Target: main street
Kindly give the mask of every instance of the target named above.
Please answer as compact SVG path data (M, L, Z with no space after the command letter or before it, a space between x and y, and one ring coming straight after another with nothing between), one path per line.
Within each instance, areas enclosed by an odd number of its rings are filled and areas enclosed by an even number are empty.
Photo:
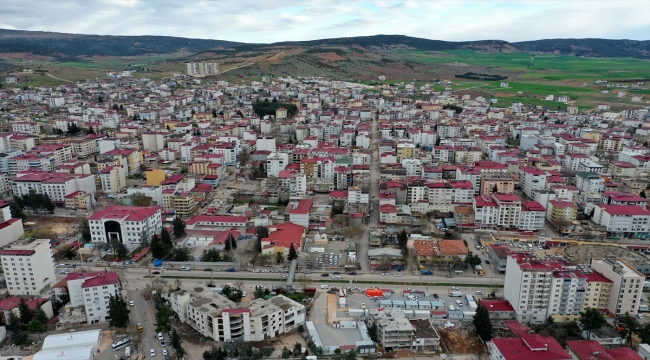
M373 209L370 213L370 225L366 227L366 229L358 245L358 260L361 265L361 272L369 273L370 271L368 256L370 232L370 229L378 226L379 220L379 165L380 161L379 152L379 148L378 123L375 115L373 113L371 124L371 142L370 147L372 152L370 162L370 187L369 189L370 203Z

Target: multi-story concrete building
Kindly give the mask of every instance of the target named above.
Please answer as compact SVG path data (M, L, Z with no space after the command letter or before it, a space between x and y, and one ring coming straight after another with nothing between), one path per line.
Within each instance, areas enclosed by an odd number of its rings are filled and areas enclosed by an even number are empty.
M305 306L282 295L275 296L270 299L256 299L249 303L243 304L234 303L223 296L212 291L208 288L196 288L192 291L180 290L170 294L169 299L174 313L178 316L179 320L188 324L202 335L221 342L236 341L262 341L294 330L306 322L306 310Z
M187 74L191 76L200 77L215 75L219 74L218 63L197 63L191 62L186 64L187 68Z
M126 187L126 176L124 170L124 168L120 166L114 167L107 167L100 171L99 175L103 193L117 193Z
M508 229L518 227L520 220L522 204L521 199L515 194L502 194L496 193L492 195L498 207L498 216L497 225L501 228Z
M497 189L497 193L508 194L514 193L514 187L515 183L514 179L511 175L505 174L483 174L480 179L480 195L486 195L491 196L495 187L495 185Z
M38 171L27 171L18 173L16 178L12 181L12 188L14 196L21 196L27 194L32 190L40 193L47 194L54 203L64 204L66 196L79 191L94 195L96 192L96 185L94 176L90 174L75 174L59 172L50 172L46 173Z
M523 201L520 214L520 219L518 227L518 230L523 231L533 231L540 230L544 228L545 215L546 209L539 202L535 201Z
M411 347L415 338L415 331L413 327L402 310L398 308L386 308L382 309L369 309L370 317L369 321L375 323L377 330L377 337L383 348L387 351L395 352L394 351Z
M272 153L276 151L276 141L275 137L270 136L267 136L263 137L258 137L256 140L256 151L269 151Z
M148 151L155 152L159 151L165 148L166 144L166 138L165 134L161 133L153 132L143 132L142 135L143 149Z
M49 239L38 239L30 242L24 241L19 241L5 247L0 253L7 288L10 295L25 296L37 296L51 287L56 281L54 270L54 262Z
M650 212L644 208L634 205L599 205L595 206L594 215L593 213L592 221L597 224L606 227L608 233L628 237L640 234L647 234L650 230Z
M592 269L600 273L612 282L611 291L607 308L611 313L617 316L627 313L633 315L637 314L639 305L641 301L645 276L624 260L611 257L603 259L592 259L591 264Z
M570 222L576 220L578 212L577 205L573 203L568 201L558 200L548 200L548 206L546 210L546 218L550 223Z
M522 190L531 200L534 196L533 192L536 191L545 189L546 183L547 173L537 168L531 167L522 167L519 172L519 185Z
M506 265L506 275L504 287L504 298L508 300L517 313L517 320L523 323L545 323L551 303L551 295L556 295L552 292L553 276L554 271L572 271L577 269L572 263L560 260L545 260L522 253L509 254Z
M57 297L60 297L66 293L69 297L71 306L76 307L84 306L86 310L86 315L88 324L92 324L105 321L109 314L109 299L110 295L119 296L120 285L117 273L113 272L97 271L99 272L75 272L68 275L64 281L60 282L54 290Z
M108 243L113 240L117 240L130 248L136 248L141 242L143 237L147 239L151 238L153 234L159 234L162 229L162 221L160 208L155 206L147 207L123 206L111 206L103 210L96 212L88 218L90 229L92 242Z
M284 170L287 165L289 165L289 158L287 153L283 153L273 152L268 156L266 161L267 165L266 169L267 171L267 176L273 176L278 177L280 172Z
M166 210L173 210L176 215L186 216L190 216L194 214L197 210L197 205L196 201L194 197L191 193L178 191L171 189L167 189L162 191L162 200L161 207Z
M576 175L576 185L582 193L602 193L604 189L604 179L600 177L597 173L591 172L578 172Z

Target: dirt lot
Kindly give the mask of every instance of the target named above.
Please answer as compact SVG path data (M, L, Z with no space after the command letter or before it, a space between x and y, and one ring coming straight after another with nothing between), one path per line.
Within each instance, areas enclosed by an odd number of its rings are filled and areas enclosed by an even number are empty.
M456 324L455 328L443 328L439 330L445 344L449 349L449 354L476 354L484 352L483 346L479 339L473 332L471 324L464 324L460 325Z
M26 224L32 222L35 224L31 226L25 226L25 231L29 231L43 228L47 228L58 234L59 237L63 237L68 233L73 233L74 231L73 226L77 220L76 218L68 217L60 217L38 216L28 216L25 222Z

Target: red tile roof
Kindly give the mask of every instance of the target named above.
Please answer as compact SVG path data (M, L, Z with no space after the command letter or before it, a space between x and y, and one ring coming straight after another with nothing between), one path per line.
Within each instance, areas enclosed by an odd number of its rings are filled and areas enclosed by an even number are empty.
M10 310L18 307L20 303L21 299L20 297L9 297L0 301L0 310ZM25 299L25 301L28 306L30 310L37 310L38 306L48 301L48 298L37 298L35 299Z
M520 338L500 338L492 339L494 346L498 349L505 360L572 360L571 356L567 353L557 341L551 337L544 338L538 334L525 334Z
M112 219L119 218L123 218L127 221L142 221L156 214L156 212L160 211L160 208L156 206L145 207L125 206L111 206L103 210L96 212L87 219L90 220L101 220L105 218Z
M100 273L100 275L90 278L84 281L81 288L87 288L108 285L114 285L119 283L117 273L111 272L104 273Z

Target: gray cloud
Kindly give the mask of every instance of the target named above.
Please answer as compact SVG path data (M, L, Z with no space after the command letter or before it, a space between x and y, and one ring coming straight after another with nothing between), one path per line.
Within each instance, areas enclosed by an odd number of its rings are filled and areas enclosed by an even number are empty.
M0 28L108 35L159 35L239 41L255 43L372 35L377 34L398 34L435 39L455 41L486 39L498 39L516 41L549 38L588 37L650 39L650 2L646 0L574 0L520 1L440 0L371 1L321 0L213 0L193 1L171 0L1 0L0 5Z

